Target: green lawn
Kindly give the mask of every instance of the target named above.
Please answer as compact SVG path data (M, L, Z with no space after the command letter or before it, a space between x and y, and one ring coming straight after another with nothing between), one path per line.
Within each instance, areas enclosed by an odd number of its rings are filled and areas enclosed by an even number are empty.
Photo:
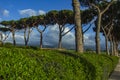
M86 53L81 55L77 55L79 54L68 51L52 50L43 49L45 50L32 49L14 48L6 48L0 47L0 80L2 79L7 80L102 80L100 79L105 80L109 77L108 76L118 62L118 58L116 57L112 57L104 55L99 55L88 53Z

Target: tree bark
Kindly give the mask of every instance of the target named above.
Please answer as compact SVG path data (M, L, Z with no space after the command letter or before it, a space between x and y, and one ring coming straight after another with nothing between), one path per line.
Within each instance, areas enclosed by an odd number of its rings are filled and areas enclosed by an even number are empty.
M110 45L111 55L114 55L113 50L113 43L114 42L110 41Z
M102 14L101 16L100 12L98 12L98 20L96 32L95 38L96 44L96 53L100 54L100 34L99 36L100 31L101 21Z
M13 43L14 46L16 46L15 34L15 33L16 32L12 31Z
M116 48L115 41L113 41L113 52L115 56L116 54Z
M118 56L118 45L116 41L114 41L114 55L117 56Z
M24 38L25 46L27 46L27 42L25 41L27 41L26 36L26 31L27 29L25 27L24 34Z
M40 49L41 49L43 45L43 40L42 42L43 38L43 35L41 31L40 36Z
M61 49L62 47L62 36L60 34L59 37L58 48Z
M59 37L58 48L61 49L62 47L62 33L63 31L62 30L63 26L61 25L59 25Z
M105 34L105 39L106 51L107 55L109 55L109 51L108 44L108 39L106 35Z
M83 38L82 40L83 36L82 38L83 34L82 36L82 28L81 21L81 17L80 13L81 15L80 8L80 4L78 0L72 0L73 7L74 15L75 29L75 33L76 41L75 39L76 47L76 52L84 53L83 52L83 40L82 42Z
M114 55L113 48L113 42L112 37L113 36L109 35L110 43L110 49L111 55Z

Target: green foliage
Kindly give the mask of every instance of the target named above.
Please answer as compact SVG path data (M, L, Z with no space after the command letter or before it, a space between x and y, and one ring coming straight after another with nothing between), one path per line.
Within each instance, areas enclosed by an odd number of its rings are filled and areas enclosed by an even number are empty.
M81 56L85 57L88 61L90 61L92 65L93 63L94 68L95 66L96 71L95 76L96 74L96 79L94 80L108 80L108 78L111 73L115 67L118 62L118 57L105 55L106 54L97 55L93 53L94 54L90 54L88 53Z
M9 48L13 47L13 44L9 42L6 42L6 44L5 42L3 46L7 48Z
M84 51L88 52L92 51L91 52L95 51L91 48L88 48Z
M15 48L0 48L0 79L9 80L102 80L100 79L104 80L103 78L103 74L104 70L102 70L108 68L107 72L109 72L108 74L112 71L118 60L116 57L112 57L104 55L88 54L78 55L74 53L74 54L69 51L70 52L66 51L50 50L52 49L46 50L35 50L31 49Z
M3 43L4 42L0 41L0 47L3 46Z

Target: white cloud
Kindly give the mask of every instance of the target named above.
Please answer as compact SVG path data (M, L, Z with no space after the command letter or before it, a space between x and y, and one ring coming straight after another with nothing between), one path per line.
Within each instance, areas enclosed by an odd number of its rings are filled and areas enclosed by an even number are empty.
M19 10L20 15L25 16L36 16L37 14L37 12L35 10L31 9L25 9L23 10Z
M9 11L6 9L5 9L1 11L3 16L9 16Z
M84 37L84 45L87 46L95 46L95 40L94 36L96 35L93 34L85 34Z
M38 13L40 15L45 15L47 13L45 11L41 10L39 10Z
M24 10L19 10L20 15L21 15L26 17L27 15L27 17L32 16L40 15L44 15L46 12L42 10L36 11L32 9L22 9Z

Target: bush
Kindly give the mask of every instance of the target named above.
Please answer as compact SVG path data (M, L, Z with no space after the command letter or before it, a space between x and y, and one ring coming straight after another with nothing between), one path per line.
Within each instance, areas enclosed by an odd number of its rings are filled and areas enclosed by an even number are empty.
M108 80L109 76L115 67L118 62L118 57L105 55L105 54L98 55L96 54L91 54L93 55L87 53L82 55L83 56L87 59L87 60L91 62L91 64L93 64L96 70L96 74L94 75L96 75L96 79L94 80Z
M3 46L9 48L13 47L13 44L9 42L7 42L3 44Z
M0 47L3 46L3 43L4 42L0 41Z
M9 80L49 80L47 79L52 80L107 80L105 76L109 77L108 76L115 66L118 60L118 58L104 55L88 54L78 55L74 53L74 54L69 51L70 52L66 51L50 50L37 50L31 49L13 48L2 48L1 46L0 51L0 79ZM103 75L105 74L106 76Z

